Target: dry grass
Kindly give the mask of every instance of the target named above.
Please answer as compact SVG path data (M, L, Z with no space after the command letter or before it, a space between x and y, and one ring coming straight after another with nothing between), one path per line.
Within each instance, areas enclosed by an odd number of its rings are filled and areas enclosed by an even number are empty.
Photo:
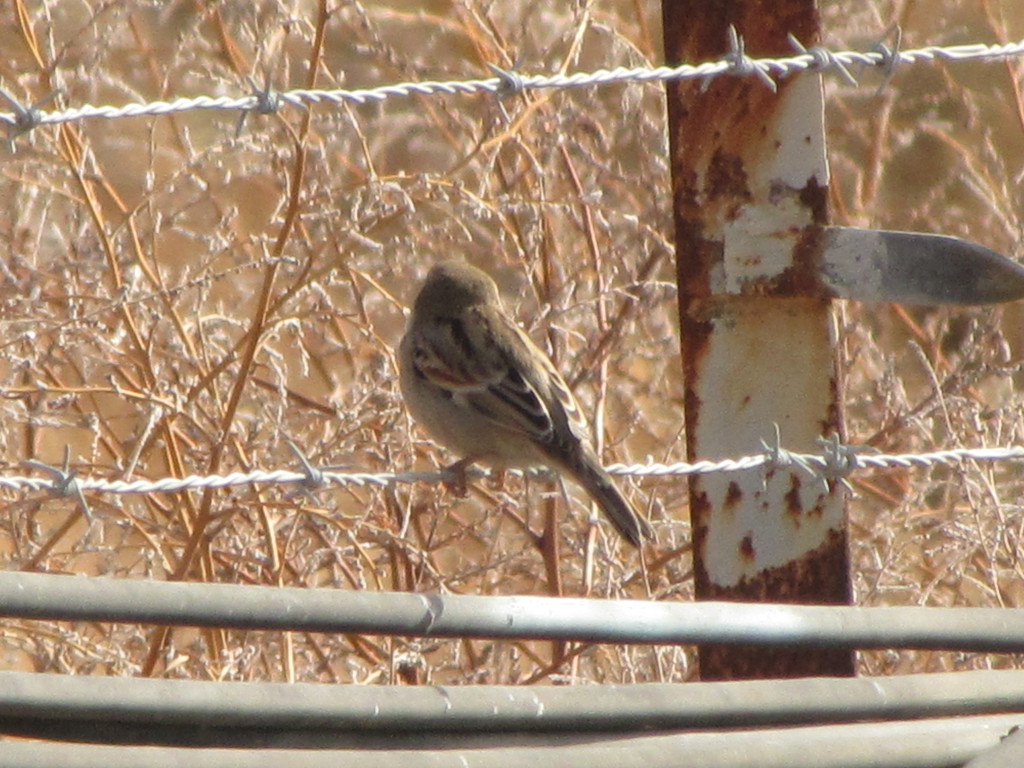
M457 253L492 272L537 340L547 344L598 422L606 460L678 459L684 456L663 95L658 87L618 86L533 94L503 104L484 97L409 98L374 106L250 117L236 139L233 117L217 113L93 122L36 132L0 165L0 225L4 293L0 313L0 437L8 473L27 457L57 464L69 444L80 472L114 479L294 466L284 440L293 439L316 462L378 472L435 467L451 459L413 428L397 395L394 350L413 288L432 262ZM638 557L592 521L584 499L510 481L503 490L481 485L463 502L434 487L329 491L312 501L267 489L90 501L101 522L87 528L71 501L7 495L0 506L0 560L5 568L205 581L401 590L689 598L690 570L685 484L644 479L630 491L656 525L662 550L679 552L642 576ZM178 95L237 93L269 67L277 87L348 86L478 76L489 61L537 73L660 62L656 5L603 2L554 10L531 3L340 4L325 18L314 3L194 5L81 2L28 8L27 28L9 23L0 28L0 78L8 90L31 101L60 86L67 104L152 100ZM828 107L836 222L959 233L1018 257L1022 118L1013 85L1020 63L908 68L879 95L874 74L859 88L832 85ZM689 650L309 636L34 623L2 626L2 668L224 679L475 682L680 680L691 674ZM956 311L846 307L850 436L888 451L1021 442L1020 308ZM860 476L852 524L858 599L865 604L1016 605L1021 602L1019 471L1008 465ZM905 47L1024 37L1024 14L987 2L878 5L855 16L834 3L824 10L829 46L865 47L894 20L903 24ZM870 671L975 664L947 655L864 656ZM557 537L540 536L553 519Z

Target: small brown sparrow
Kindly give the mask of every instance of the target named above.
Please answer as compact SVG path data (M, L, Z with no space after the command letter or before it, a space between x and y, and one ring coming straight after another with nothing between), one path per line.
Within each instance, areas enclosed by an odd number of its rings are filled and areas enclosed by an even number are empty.
M571 392L549 359L503 310L496 284L487 274L460 261L447 261L433 267L419 293L399 349L400 384L408 410L434 439L463 456L460 468L475 460L500 468L549 465L569 474L585 489L624 538L637 547L655 535L649 523L637 514L601 465L589 442L586 423Z

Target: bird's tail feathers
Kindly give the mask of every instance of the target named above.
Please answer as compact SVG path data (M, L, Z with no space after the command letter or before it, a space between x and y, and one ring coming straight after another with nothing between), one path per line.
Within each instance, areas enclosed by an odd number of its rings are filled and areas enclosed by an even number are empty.
M649 522L638 514L634 508L626 499L592 452L587 451L577 466L569 467L571 473L597 504L619 533L634 546L639 548L644 540L653 540L654 532Z

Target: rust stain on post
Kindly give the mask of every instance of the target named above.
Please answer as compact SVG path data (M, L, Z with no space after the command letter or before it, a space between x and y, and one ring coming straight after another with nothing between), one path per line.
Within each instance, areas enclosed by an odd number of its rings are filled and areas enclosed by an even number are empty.
M848 579L838 576L846 573L847 543L844 532L835 532L816 550L785 567L771 570L737 588L721 589L709 584L704 585L703 599L784 602L803 604L835 603L844 604L849 602ZM701 679L709 680L812 676L824 674L851 674L852 659L849 650L793 650L739 645L735 646L699 646Z
M844 438L834 326L828 292L821 289L817 227L827 223L827 189L820 79L808 74L782 81L776 94L755 77L718 77L708 84L670 83L667 87L688 451L690 460L717 459L757 452L778 423L786 448L813 451L817 437L834 433ZM847 604L851 598L842 489L780 467L764 474L694 476L689 480L697 598ZM712 60L724 54L728 27L734 24L750 57L790 54L789 32L808 46L818 42L818 18L813 0L783 0L777 3L663 0L665 47L668 65ZM851 653L701 647L701 675L707 679L853 673Z

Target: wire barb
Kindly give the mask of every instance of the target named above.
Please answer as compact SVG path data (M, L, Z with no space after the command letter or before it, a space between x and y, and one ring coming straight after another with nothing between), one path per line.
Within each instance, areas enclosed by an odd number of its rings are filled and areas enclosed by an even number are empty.
M822 469L821 477L827 488L830 480L837 480L845 487L852 492L852 487L846 478L860 466L858 454L868 449L862 446L846 445L841 442L838 433L832 433L828 438L819 438L816 442L822 450L824 465Z
M761 444L764 450L764 462L762 474L762 490L767 489L767 481L770 474L777 470L792 467L798 467L810 475L815 477L819 474L814 467L808 457L789 451L781 445L781 433L778 423L773 423L773 438L771 442L761 439Z
M70 461L71 453L70 446L65 446L62 467L55 467L36 460L24 460L22 465L44 472L52 476L53 480L49 488L50 493L54 496L64 498L72 496L76 498L88 523L93 523L93 517L89 506L76 476L75 471L70 469Z
M766 65L747 56L745 52L745 44L734 25L730 25L728 29L728 38L729 52L722 59L730 64L729 73L735 75L743 77L754 75L758 77L773 93L777 92L777 84L770 74Z
M252 77L247 75L246 78L252 91L251 96L255 101L254 106L247 108L243 108L236 125L235 137L238 138L241 134L247 115L251 112L262 115L276 114L279 110L281 102L281 94L273 88L271 82L271 75L267 71L264 81L264 85L261 89Z
M42 123L42 117L39 111L41 107L55 99L61 93L61 89L56 89L41 99L26 107L17 100L6 89L0 88L0 96L10 104L14 115L13 122L9 122L6 130L9 147L9 151L13 154L15 150L15 141L18 137L28 134Z
M832 69L836 70L848 85L856 87L859 83L839 57L834 53L820 46L805 47L794 34L790 33L786 36L792 46L798 53L812 57L812 61L809 68L820 71Z
M487 66L500 81L494 93L498 109L503 121L506 125L511 123L511 119L504 105L504 101L510 98L523 93L526 89L526 84L524 78L513 70L504 69L488 62Z
M880 56L878 66L884 69L884 77L875 94L877 98L890 84L895 75L896 69L902 61L901 56L902 28L895 24L870 50ZM883 42L890 34L893 38L893 46L891 49Z
M317 502L313 492L324 487L326 483L324 472L312 464L306 455L297 444L290 440L286 440L287 445L300 463L304 477L299 483L298 492L306 496L310 501Z
M487 66L498 79L500 81L495 91L499 98L505 98L521 94L526 90L527 86L525 79L515 71L509 69L505 69L488 62Z

